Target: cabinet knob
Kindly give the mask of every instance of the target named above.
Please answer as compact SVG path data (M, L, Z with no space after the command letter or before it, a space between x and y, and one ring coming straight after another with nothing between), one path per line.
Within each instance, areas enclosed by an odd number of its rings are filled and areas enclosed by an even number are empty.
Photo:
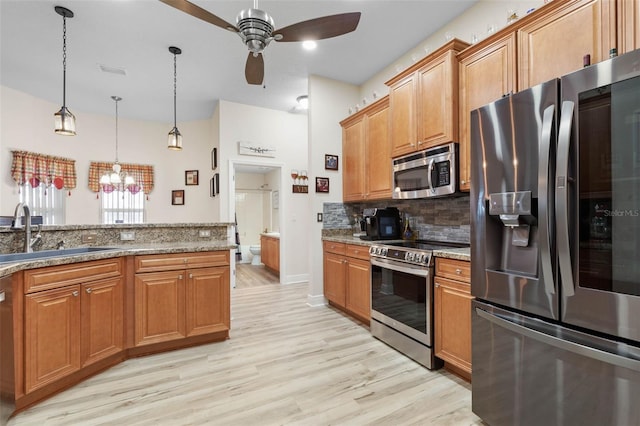
M466 180L461 180L460 183L464 185L465 183L466 185Z
M72 294L75 298L76 297L79 295L79 292L77 291L73 291Z
M178 274L178 279L181 280L183 279L183 275L181 273L179 276Z
M186 258L183 260L185 264L188 263L188 259Z
M191 279L193 278L193 274L190 273L189 276L190 280Z
M438 288L440 287L440 284L439 283L435 283L435 287Z
M86 288L85 292L89 294L93 291L92 290L91 288Z
M455 273L456 271L456 274L460 275L462 271L460 270L462 269L456 268Z

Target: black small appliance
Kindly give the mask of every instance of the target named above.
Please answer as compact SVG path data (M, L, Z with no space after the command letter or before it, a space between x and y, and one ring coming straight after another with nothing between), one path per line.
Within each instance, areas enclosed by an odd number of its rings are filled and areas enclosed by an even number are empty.
M381 240L400 239L402 230L399 210L394 207L388 207L386 208L368 208L363 210L363 218L361 224L361 230L367 233L359 238L365 240Z

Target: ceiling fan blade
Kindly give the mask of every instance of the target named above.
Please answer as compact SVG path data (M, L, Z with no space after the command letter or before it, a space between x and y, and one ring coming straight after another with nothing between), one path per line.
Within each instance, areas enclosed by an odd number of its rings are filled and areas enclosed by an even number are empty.
M246 63L245 70L245 76L248 84L256 85L260 85L263 83L264 75L264 61L263 56L260 52L256 57L252 52L249 52Z
M277 37L275 39L280 42L293 42L309 40L319 40L339 36L351 32L355 30L359 22L361 14L360 12L353 12L322 17L301 22L285 27L274 32L274 36L281 35L281 39Z
M204 21L225 29L237 32L237 28L233 25L204 9L186 0L159 0L166 4Z

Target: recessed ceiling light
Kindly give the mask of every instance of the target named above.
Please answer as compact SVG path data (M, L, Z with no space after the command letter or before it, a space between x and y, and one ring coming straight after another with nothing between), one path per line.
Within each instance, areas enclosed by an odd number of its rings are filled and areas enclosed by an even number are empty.
M317 47L317 43L315 41L311 40L307 40L302 43L302 47L306 50L313 50Z

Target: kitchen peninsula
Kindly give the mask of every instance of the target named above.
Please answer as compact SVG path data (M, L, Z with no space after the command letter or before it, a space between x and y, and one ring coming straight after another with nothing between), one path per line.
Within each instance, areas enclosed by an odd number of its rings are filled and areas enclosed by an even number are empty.
M102 249L77 253L72 249L54 251L55 256L45 257L51 251L44 251L27 260L0 262L0 290L6 294L1 313L3 328L0 336L3 360L0 380L2 404L18 411L129 358L138 356L228 339L230 324L230 251L237 247L226 240L228 223L202 224L75 226L45 226L41 231L43 241L53 245L63 234L66 247L74 247L68 242L92 240L80 246ZM0 239L4 242L21 239L20 232L0 227Z

